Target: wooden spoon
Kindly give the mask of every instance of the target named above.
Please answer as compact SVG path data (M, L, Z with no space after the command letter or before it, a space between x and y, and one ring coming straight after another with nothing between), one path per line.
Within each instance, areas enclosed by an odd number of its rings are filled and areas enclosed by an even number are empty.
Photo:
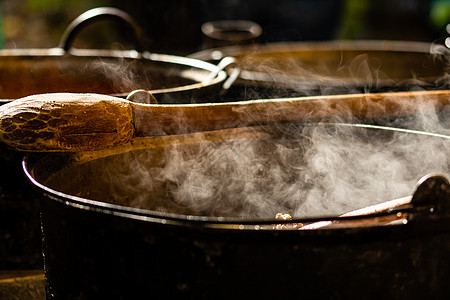
M135 103L121 98L97 94L51 93L30 96L13 101L0 107L0 141L17 150L30 151L87 151L98 150L125 144L139 136L155 136L177 134L285 122L366 119L370 118L402 116L417 113L420 109L418 104L424 102L432 104L438 109L442 109L450 103L450 90L429 91L319 96L220 103L194 104L172 104L168 105Z

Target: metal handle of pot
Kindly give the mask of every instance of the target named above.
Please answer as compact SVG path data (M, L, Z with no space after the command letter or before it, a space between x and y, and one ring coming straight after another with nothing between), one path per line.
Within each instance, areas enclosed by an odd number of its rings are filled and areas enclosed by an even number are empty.
M414 207L424 207L425 213L410 214L408 221L432 217L437 218L450 215L450 182L444 175L438 174L429 174L420 179L411 200L411 205Z
M205 85L209 85L222 72L228 73L228 78L224 82L221 91L218 93L223 96L229 89L239 76L241 70L237 67L235 58L231 57L225 57L218 63L216 67L201 83ZM158 104L158 102L154 95L153 95L148 91L143 89L139 89L131 92L126 96L126 100L128 100L137 103ZM231 72L227 72L226 68L232 66ZM144 58L146 53L144 53Z
M228 73L228 79L223 83L222 88L220 94L223 95L229 90L232 85L237 79L239 76L241 72L240 68L238 67L236 63L236 59L233 57L228 57L230 56L222 58L219 63L217 65L217 69L208 76L203 82L204 84L208 84L215 78L216 78L221 71L226 71L226 68L232 67L231 71L226 73Z
M135 50L139 52L142 52L144 48L142 44L142 30L129 14L119 9L111 7L98 7L84 12L71 22L64 32L60 41L58 47L63 49L66 53L69 51L77 34L89 25L100 20L111 19L118 20L128 26L132 33L136 43Z

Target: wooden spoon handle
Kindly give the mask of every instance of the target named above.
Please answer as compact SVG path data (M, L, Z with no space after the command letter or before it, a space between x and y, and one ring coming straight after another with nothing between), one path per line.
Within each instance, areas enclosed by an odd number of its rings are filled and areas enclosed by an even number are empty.
M263 125L273 123L299 121L349 121L357 119L365 119L401 116L414 114L421 110L419 103L426 103L434 105L436 109L441 109L450 104L450 90L443 90L439 91L401 92L392 93L356 94L304 97L262 100L208 104L164 105L135 105L135 120L137 135L158 135L184 133L198 131L222 129L242 126L257 125Z
M130 103L119 98L104 95L86 94L54 93L29 96L18 100L13 101L0 107L0 140L13 149L27 151L77 151L94 150L124 144L134 137L133 110Z
M258 125L295 121L317 121L367 119L381 117L391 117L414 114L420 110L418 104L425 101L433 105L439 110L450 104L450 90L431 91L321 96L220 103L194 104L175 104L167 105L134 103L123 99L105 95L91 94L77 94L61 93L34 95L0 106L0 140L15 150L36 151L86 151L103 149L127 143L136 136L157 136Z

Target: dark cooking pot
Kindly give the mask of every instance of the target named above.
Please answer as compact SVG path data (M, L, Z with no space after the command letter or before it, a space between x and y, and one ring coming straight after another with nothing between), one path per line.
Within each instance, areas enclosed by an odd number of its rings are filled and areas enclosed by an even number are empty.
M15 99L32 94L54 92L88 92L106 94L126 95L134 89L146 89L153 93L160 103L182 102L186 103L193 102L210 101L221 89L227 76L222 67L194 59L170 55L151 53L143 50L140 44L140 29L126 13L118 9L104 7L90 10L82 14L71 23L64 34L58 47L50 49L5 49L0 51L0 99ZM120 21L130 27L136 40L136 50L73 49L72 43L78 33L93 22L107 18Z
M161 103L177 102L178 103L210 101L220 92L227 76L221 68L225 65L218 66L198 60L170 55L151 53L142 50L140 29L126 13L117 9L104 7L90 10L82 14L69 25L63 35L59 46L51 49L0 49L0 104L32 94L55 92L81 92L126 95L134 89L149 89ZM0 265L0 269L26 269L42 267L38 204L25 199L33 199L32 192L26 186L20 164L24 154L14 152L0 145ZM117 21L130 31L137 50L111 50L73 49L72 44L78 33L89 25L104 19Z
M212 62L227 56L234 57L241 73L233 88L244 90L247 97L262 98L309 95L354 93L367 92L405 91L417 89L444 89L449 87L448 75L449 69L449 50L442 45L408 41L390 41L362 40L357 41L295 42L275 43L252 46L231 46L206 50L189 55L189 57Z
M448 150L450 136L366 125L326 124L290 124L277 127L252 127L212 132L152 138L145 149L127 150L123 153L99 152L67 154L32 154L23 161L24 172L41 194L41 213L47 292L49 299L87 298L102 296L113 298L151 297L160 298L271 298L302 295L337 299L364 298L444 298L450 294L447 282L450 270L450 186L445 176L430 176L416 183L425 172L448 172L450 168ZM349 217L341 226L299 231L294 225L333 220L339 224L338 214L413 193L410 204L380 213L375 217ZM276 212L289 213L295 218L291 221L275 220ZM327 191L328 186L336 188L336 192ZM273 223L284 223L281 229ZM326 161L334 156L337 162Z

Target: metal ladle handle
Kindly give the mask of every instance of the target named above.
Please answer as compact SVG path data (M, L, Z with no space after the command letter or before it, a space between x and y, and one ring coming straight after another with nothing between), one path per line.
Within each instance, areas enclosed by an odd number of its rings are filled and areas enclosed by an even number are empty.
M135 44L136 42L135 51L142 52L144 48L142 44L142 30L129 14L119 9L110 7L98 7L84 12L71 22L64 32L60 41L58 47L63 49L66 53L69 51L75 38L79 32L96 21L107 19L105 20L112 19L117 20L125 24L130 29L134 36Z

